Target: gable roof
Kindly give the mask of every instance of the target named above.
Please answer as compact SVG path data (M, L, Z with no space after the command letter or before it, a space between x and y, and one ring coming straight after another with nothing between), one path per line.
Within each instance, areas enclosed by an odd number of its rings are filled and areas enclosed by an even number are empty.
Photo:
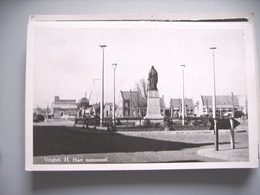
M216 98L216 105L221 106L239 106L239 102L238 97L234 96L233 95L233 99L231 95L217 95ZM212 96L201 96L202 102L203 105L212 106Z
M103 105L106 106L113 106L113 103L111 102L107 102Z
M123 99L124 101L127 100L131 102L131 106L138 107L147 107L147 98L142 96L138 91L133 91L129 90L131 91L120 91ZM160 97L160 106L161 108L165 108L166 107L164 99L164 97Z
M120 91L123 98L125 100L137 99L140 94L139 95L138 91L133 91L129 90L131 91Z
M173 98L171 99L170 100L170 107L177 108L179 108L180 109L182 105L182 99L180 98ZM185 98L185 106L186 104L189 108L193 108L194 106L194 104L193 99L189 98Z
M120 91L123 99L125 102L126 100L130 101L132 106L137 107L146 107L147 105L147 99L146 97L142 97L140 93L137 91L133 91L129 90L131 91Z

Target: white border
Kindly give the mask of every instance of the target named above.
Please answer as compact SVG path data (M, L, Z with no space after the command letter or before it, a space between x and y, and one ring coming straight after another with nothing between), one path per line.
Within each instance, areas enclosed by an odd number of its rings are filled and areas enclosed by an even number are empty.
M258 84L258 70L256 64L256 50L254 28L252 20L252 16L230 15L192 15L149 15L136 16L134 15L120 17L111 15L101 16L86 16L78 15L74 16L70 15L62 16L63 15L44 16L40 15L30 16L28 25L27 44L26 67L26 89L25 112L25 151L26 156L25 169L29 171L51 171L86 170L90 171L129 170L161 170L184 169L208 169L217 168L221 169L226 168L254 168L258 167L258 142L257 138L258 120ZM34 37L33 36L34 27L51 27L58 28L59 24L77 27L84 27L84 23L89 25L90 21L99 21L93 23L93 28L101 27L104 28L110 20L109 25L111 29L111 20L113 20L115 26L122 25L123 27L126 21L137 21L139 22L133 22L133 28L143 28L144 23L139 20L154 21L178 21L179 26L174 25L174 28L198 28L200 29L205 28L205 21L201 27L197 21L193 24L186 22L181 22L177 20L191 20L220 19L223 18L245 18L249 20L237 26L238 22L229 22L228 25L218 22L218 24L215 28L218 29L225 26L225 29L244 29L245 31L247 78L248 100L249 122L249 162L202 162L198 163L194 162L190 163L146 163L102 164L33 164L33 128L32 124L33 106L32 104L33 100L33 44ZM153 28L164 28L164 23L157 24ZM210 25L213 22L206 22ZM212 24L211 29L215 27Z

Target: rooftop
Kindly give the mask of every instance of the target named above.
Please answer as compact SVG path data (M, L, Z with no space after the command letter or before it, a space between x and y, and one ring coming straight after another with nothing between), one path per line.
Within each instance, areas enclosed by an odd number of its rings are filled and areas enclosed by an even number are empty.
M147 106L147 99L146 97L142 97L140 93L137 91L133 91L129 90L131 91L120 91L123 99L126 100L132 101L131 102L134 107L135 106Z
M233 105L237 106L239 105L239 101L237 97L236 96L226 95L217 95L216 98L216 105L224 105L233 106ZM208 105L206 106L212 105L212 96L201 96L203 106L204 105Z
M177 108L181 108L182 103L182 99L180 98L172 98L174 99L170 99L170 107ZM185 98L185 105L186 105L190 108L194 107L194 104L193 99L189 98Z

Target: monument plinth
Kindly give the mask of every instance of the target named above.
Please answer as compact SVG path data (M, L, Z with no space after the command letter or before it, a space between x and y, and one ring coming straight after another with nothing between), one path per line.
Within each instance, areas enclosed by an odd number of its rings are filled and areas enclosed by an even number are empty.
M147 112L145 117L143 118L153 120L156 122L162 122L163 120L163 115L162 117L161 112L160 101L159 92L157 88L158 76L158 74L154 67L155 66L152 66L148 77L148 89L147 108Z
M161 114L160 99L158 90L150 90L148 91L147 108L147 112L145 118L146 119L153 119L158 120L159 123L161 121L157 119L163 119L163 116Z

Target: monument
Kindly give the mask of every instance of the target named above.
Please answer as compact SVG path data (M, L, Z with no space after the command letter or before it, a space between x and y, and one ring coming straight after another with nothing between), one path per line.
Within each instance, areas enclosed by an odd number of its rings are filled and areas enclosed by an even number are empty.
M148 76L148 85L147 104L147 112L145 117L143 118L148 119L149 119L152 121L157 122L161 122L163 121L163 117L161 113L160 101L159 92L157 88L158 78L158 74L154 66L152 66Z

